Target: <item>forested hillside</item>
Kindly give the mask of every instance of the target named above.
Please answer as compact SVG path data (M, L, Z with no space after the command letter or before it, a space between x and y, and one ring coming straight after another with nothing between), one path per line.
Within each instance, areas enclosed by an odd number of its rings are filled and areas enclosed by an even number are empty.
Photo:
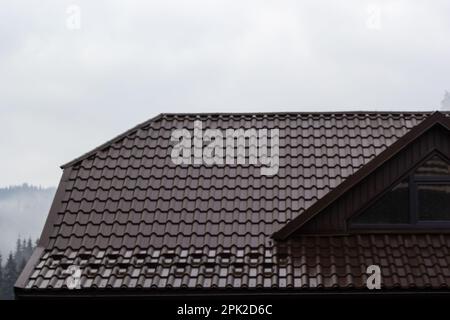
M26 184L19 186L15 186L4 188L0 188L0 299L13 299L13 286L17 278L31 254L35 245L35 240L39 237L41 232L55 193L55 188L43 188Z
M16 244L16 248L12 251L4 258L0 254L0 300L7 300L14 299L14 294L13 287L18 277L31 255L35 245L30 238L27 240L23 239L17 239Z
M41 232L55 193L55 188L44 188L23 184L24 185L4 188L0 188L0 253L5 258L14 247L17 237L37 239Z

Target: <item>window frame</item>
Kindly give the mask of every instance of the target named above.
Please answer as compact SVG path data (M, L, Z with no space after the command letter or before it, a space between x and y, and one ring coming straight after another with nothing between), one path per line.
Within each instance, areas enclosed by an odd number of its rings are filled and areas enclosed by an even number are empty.
M360 231L369 230L378 230L382 229L389 230L409 230L444 229L450 229L450 220L423 220L419 219L419 204L418 185L428 184L432 185L441 184L450 184L450 175L438 176L415 176L415 171L434 156L437 156L444 161L450 162L447 157L438 151L434 151L406 174L396 181L388 188L359 210L348 219L347 227L349 231L356 230ZM361 215L400 183L406 180L408 181L409 195L409 223L355 223L353 220Z
M412 199L415 203L411 203L411 198L410 201L410 208L417 224L429 225L433 225L435 223L444 224L448 224L450 227L450 220L435 220L419 219L419 206L420 208L419 198L418 185L450 185L450 176L443 176L439 177L434 177L430 180L427 176L426 179L420 178L421 179L414 178L414 184L409 187L413 186L415 192L414 195L415 199Z

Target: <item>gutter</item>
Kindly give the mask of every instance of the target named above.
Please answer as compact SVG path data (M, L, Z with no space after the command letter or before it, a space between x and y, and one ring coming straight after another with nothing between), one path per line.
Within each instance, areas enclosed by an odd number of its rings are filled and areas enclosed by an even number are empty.
M169 290L148 290L110 289L109 293L106 289L84 291L63 290L54 290L52 293L50 290L28 289L15 288L16 296L20 299L128 299L141 299L172 300L181 299L186 300L193 299L211 300L220 299L234 299L238 300L255 299L274 299L297 298L369 298L385 298L426 297L450 297L450 289L422 290L397 290L393 291L383 290L372 291L366 290L362 291L354 290L348 291L342 290L338 291L294 290L265 290L231 289L233 290L207 289L197 290L193 289Z

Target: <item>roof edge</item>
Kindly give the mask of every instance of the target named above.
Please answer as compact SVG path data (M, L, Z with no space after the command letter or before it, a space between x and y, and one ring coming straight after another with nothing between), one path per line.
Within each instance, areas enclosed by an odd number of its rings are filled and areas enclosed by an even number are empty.
M69 179L72 170L70 167L64 169L57 189L45 223L41 235L39 239L38 245L43 247L47 247L49 240L51 231L60 207L61 207L62 202L66 188L66 183Z
M37 263L42 255L43 251L44 253L44 249L42 246L38 245L33 251L33 252L30 258L27 262L24 268L20 274L14 286L16 288L25 288L27 282Z
M84 160L95 154L99 151L108 147L114 143L124 138L130 134L151 123L161 118L166 114L161 113L156 116L145 121L131 128L111 139L93 149L74 159L60 166L61 170L72 166L79 162Z
M161 115L166 116L201 116L210 115L214 116L219 115L250 115L248 116L257 115L320 115L346 115L353 114L357 115L368 114L372 115L383 114L401 115L402 114L432 114L439 111L427 110L429 111L424 110L394 111L387 111L381 110L377 111L373 110L366 110L358 109L360 110L336 111L274 111L246 112L201 112L161 113ZM447 113L445 111L441 113Z
M386 162L397 154L418 137L435 125L440 124L450 131L450 119L446 117L444 113L436 111L422 121L368 163L346 179L339 185L302 213L286 224L279 230L275 232L272 236L275 240L285 240L296 231L315 216L324 210L347 191L353 187L370 174L377 168Z
M39 259L46 248L48 244L52 227L56 218L58 211L63 199L66 187L66 183L69 179L71 170L70 166L69 168L64 169L64 170L57 189L43 229L39 239L37 247L34 250L30 258L27 262L24 268L18 278L15 284L15 288L24 288Z
M330 288L292 288L174 288L170 289L166 288L162 289L152 288L151 289L143 288L96 289L98 288L76 290L62 289L32 289L16 288L16 295L21 298L36 299L43 298L47 299L62 298L80 299L91 298L103 299L108 298L151 298L158 299L174 298L178 299L213 298L262 298L306 296L327 296L331 297L338 296L346 296L365 295L373 297L376 296L394 296L424 294L430 295L433 294L449 296L450 292L449 288L392 288L384 288L380 290L370 290L366 288L354 288L350 287Z

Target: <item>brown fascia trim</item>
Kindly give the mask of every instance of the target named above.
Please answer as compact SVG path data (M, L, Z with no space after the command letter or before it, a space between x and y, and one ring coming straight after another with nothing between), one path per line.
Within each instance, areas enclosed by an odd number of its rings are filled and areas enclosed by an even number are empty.
M387 297L404 296L429 295L450 297L450 289L446 288L425 289L411 288L385 289L375 290L348 288L290 288L286 289L274 288L224 288L208 288L196 289L192 288L154 289L132 289L118 288L82 290L52 289L25 289L15 287L15 294L18 299L125 299L153 299L157 300L174 299L232 299L273 298L277 297L281 298L298 297L331 297L344 296L353 297L364 296L371 297L380 296Z
M15 287L19 288L23 288L39 260L43 252L49 243L51 231L53 227L59 210L61 206L64 195L66 188L66 184L70 177L71 167L64 170L61 178L54 198L48 215L45 223L44 228L39 239L38 246L35 248L31 257L28 261L25 267L19 276L16 282Z
M402 150L408 145L428 130L436 125L440 125L450 131L450 119L443 113L436 111L395 142L366 165L345 180L338 186L323 197L301 214L288 223L271 236L276 240L282 241L285 240L308 221L325 209L350 189Z

